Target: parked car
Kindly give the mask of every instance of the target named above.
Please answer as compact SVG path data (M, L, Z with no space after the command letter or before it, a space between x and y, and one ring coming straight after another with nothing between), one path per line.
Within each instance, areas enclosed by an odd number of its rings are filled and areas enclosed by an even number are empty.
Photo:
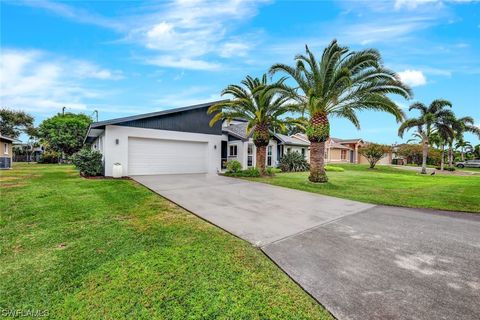
M469 160L465 161L459 162L455 165L460 168L469 167L473 167L480 168L480 160Z

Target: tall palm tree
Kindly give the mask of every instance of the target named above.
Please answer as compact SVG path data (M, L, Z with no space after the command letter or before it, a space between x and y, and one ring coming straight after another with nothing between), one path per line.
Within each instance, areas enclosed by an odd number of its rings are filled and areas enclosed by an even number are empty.
M405 131L413 128L417 129L416 133L422 137L422 168L421 173L426 175L426 167L430 138L434 133L438 132L441 137L453 137L453 132L450 121L455 116L451 110L446 109L446 107L451 107L451 103L447 100L437 99L432 102L428 107L422 103L418 102L413 104L409 107L409 111L414 110L419 110L421 115L417 118L413 118L405 120L398 129L398 135L402 138Z
M325 144L330 134L329 117L340 117L348 119L359 129L360 125L356 112L367 109L392 113L399 122L404 119L404 113L386 94L398 94L406 98L411 97L411 90L399 80L398 76L392 71L385 68L382 64L379 52L373 49L369 49L355 52L339 45L335 39L324 50L319 62L306 45L306 55L299 54L295 57L296 65L275 64L270 68L270 73L284 72L294 79L297 85L294 89L297 94L296 98L303 110L309 117L306 133L310 142L310 173L309 180L313 182L324 182L328 180L324 168Z
M473 117L465 116L467 117L458 118L452 117L450 120L452 127L453 133L452 137L448 141L448 154L449 166L453 166L454 155L453 148L455 139L456 141L463 141L464 133L468 132L477 135L480 139L480 127L475 126ZM462 160L464 160L464 154L462 151Z
M273 128L283 128L290 121L279 119L282 115L294 111L298 108L298 104L292 102L292 90L284 84L286 77L269 84L267 80L267 75L265 74L260 78L255 78L248 76L241 81L241 85L229 85L222 91L222 95L231 95L234 99L213 105L208 110L209 114L216 113L210 122L211 126L224 119L229 121L235 118L240 118L247 121L247 135L253 131L253 141L256 148L256 166L262 175L265 174L266 158L266 147L268 146Z
M465 154L467 150L472 150L473 148L472 144L468 141L467 141L462 138L460 138L455 145L455 149L460 149L461 156L461 160L464 161L465 161Z

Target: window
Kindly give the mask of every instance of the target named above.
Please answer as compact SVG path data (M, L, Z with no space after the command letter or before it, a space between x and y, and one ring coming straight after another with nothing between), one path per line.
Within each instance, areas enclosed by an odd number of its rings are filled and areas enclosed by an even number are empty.
M346 160L347 154L347 150L341 150L341 160Z
M4 143L4 154L8 154L8 144L6 143Z
M230 145L229 150L229 156L237 156L237 145Z
M305 157L305 148L303 148L301 149L301 153L303 157L304 159Z
M247 165L248 167L252 167L253 165L253 144L248 144L247 151Z
M287 154L290 154L291 152L291 148L287 148Z
M272 147L270 144L267 149L267 166L271 166L272 164Z

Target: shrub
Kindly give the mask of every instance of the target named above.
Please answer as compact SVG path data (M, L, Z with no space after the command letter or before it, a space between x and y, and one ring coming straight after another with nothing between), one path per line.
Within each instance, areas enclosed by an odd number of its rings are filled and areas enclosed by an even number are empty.
M285 154L281 159L279 164L279 168L284 172L293 172L308 171L309 169L309 165L308 163L300 153L296 152L290 152L292 153Z
M390 152L391 152L391 147L384 145L374 143L370 143L363 146L359 149L359 153L367 159L370 165L370 168L373 169L378 161L383 158Z
M226 165L227 172L232 173L236 173L240 171L241 171L242 167L241 163L239 161L235 160L231 160L227 162L227 167Z
M340 167L338 167L326 165L325 168L326 171L335 172L344 172L344 169Z
M258 169L256 168L248 168L248 169L235 172L228 172L228 170L225 174L226 176L239 177L260 177L260 173Z
M58 163L60 157L60 153L50 149L51 150L47 150L40 156L39 163Z
M88 148L84 148L79 151L72 156L72 161L76 168L79 169L80 173L86 176L97 176L102 174L103 170L102 155L99 151Z
M282 170L278 168L272 167L267 167L266 170L267 175L272 176L276 174L274 173L280 173Z
M455 167L444 166L444 170L447 171L454 171L456 170ZM439 166L436 167L437 170L441 170L441 167Z

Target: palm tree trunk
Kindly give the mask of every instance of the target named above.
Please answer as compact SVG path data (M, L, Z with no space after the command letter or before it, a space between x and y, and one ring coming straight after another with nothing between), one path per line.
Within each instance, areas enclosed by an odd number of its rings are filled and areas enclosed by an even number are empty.
M464 153L465 153L463 146L461 149L461 157L462 161L465 161Z
M329 137L330 128L328 118L326 112L317 112L311 116L307 131L308 138L310 142L310 171L309 180L312 182L319 182L324 183L328 181L328 178L326 174L324 165L325 161L325 143Z
M442 143L441 150L441 161L440 168L443 172L444 168L444 159L445 157L444 146Z
M325 170L324 165L325 161L324 157L325 151L325 142L311 142L310 147L310 173L309 180L312 182L327 182L328 180Z
M266 173L265 165L266 163L266 146L264 145L260 145L262 146L256 146L256 167L259 171L261 175L265 175Z
M448 152L449 162L449 167L452 167L453 165L453 149L451 145L450 144Z
M428 153L428 149L429 145L428 146L428 141L424 139L423 143L422 154L422 165L421 174L427 174L427 169L426 171Z

